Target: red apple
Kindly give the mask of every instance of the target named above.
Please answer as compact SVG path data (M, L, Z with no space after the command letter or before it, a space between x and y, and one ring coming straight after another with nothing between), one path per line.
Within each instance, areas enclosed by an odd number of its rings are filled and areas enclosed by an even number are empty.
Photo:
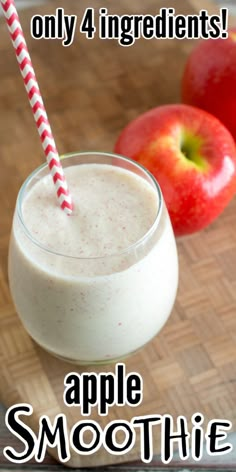
M157 107L143 114L126 126L117 140L115 147L115 152L133 159L145 166L156 178L160 185L167 205L174 230L176 235L192 233L205 227L221 213L236 191L236 149L234 141L228 130L213 116L197 108L180 104Z
M236 121L235 117L236 103L236 29L229 31L228 39L211 39L199 42L188 58L183 74L182 85L182 101L187 104L201 108L215 115L229 130L236 141Z

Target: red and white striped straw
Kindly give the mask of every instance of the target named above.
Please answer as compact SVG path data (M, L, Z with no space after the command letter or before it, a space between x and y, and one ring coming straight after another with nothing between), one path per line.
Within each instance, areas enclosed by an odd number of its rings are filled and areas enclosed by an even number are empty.
M72 213L73 206L72 201L65 178L63 170L46 112L33 67L24 36L16 8L14 0L0 0L2 5L7 24L15 51L17 59L34 116L44 152L56 189L59 202L61 207L68 215Z

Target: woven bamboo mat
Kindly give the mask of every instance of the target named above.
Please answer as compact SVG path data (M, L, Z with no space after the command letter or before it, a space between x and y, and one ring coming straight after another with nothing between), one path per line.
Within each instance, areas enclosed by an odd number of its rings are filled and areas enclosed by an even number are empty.
M101 425L118 418L128 420L137 415L169 413L174 416L185 415L190 420L193 413L200 410L207 419L222 418L231 420L236 431L236 258L236 200L234 200L222 216L206 230L196 235L179 240L180 282L177 300L171 318L159 336L138 354L127 360L126 365L127 372L135 371L141 374L144 380L144 401L135 410L127 407L111 408L108 418L99 419ZM23 22L37 73L60 153L84 149L111 150L118 133L128 121L142 112L161 103L179 101L179 84L186 56L193 46L193 41L140 41L131 48L122 48L112 41L102 43L98 40L88 41L80 36L70 48L64 48L56 41L33 41L29 35L29 22L32 12L23 13ZM63 403L63 380L68 371L79 369L55 359L42 351L33 343L24 330L13 308L8 288L7 273L7 248L16 195L20 185L32 169L41 163L42 155L37 134L29 109L14 56L4 25L0 22L0 78L1 82L0 95L1 116L0 121L0 145L1 161L0 184L1 215L0 230L0 398L7 406L20 402L30 402L35 410L30 423L36 431L40 415L47 414L53 419L57 413L66 412L69 427L81 418L79 409L67 409ZM140 457L139 442L126 457L110 456L103 450L93 456L77 457L75 452L69 465L76 466L116 462ZM155 13L165 2L149 0L144 4L137 0L135 4L136 13L140 12ZM88 6L86 1L67 0L67 13L79 13ZM206 6L206 2L186 1L180 12L187 14ZM110 10L119 13L131 12L125 0L119 1L119 8L115 8L110 0L106 2ZM53 6L64 6L64 2L51 1L49 6L33 11L41 13L53 12ZM159 432L155 431L155 453L160 452ZM104 6L100 0L95 5ZM114 368L108 366L105 370L110 371ZM97 419L96 411L91 418Z

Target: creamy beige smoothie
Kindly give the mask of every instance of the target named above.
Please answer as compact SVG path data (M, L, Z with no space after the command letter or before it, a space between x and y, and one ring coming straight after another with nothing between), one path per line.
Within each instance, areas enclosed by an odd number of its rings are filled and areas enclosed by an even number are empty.
M162 327L170 314L175 299L178 277L178 266L175 242L168 215L154 180L140 168L136 174L131 168L134 164L121 159L122 168L111 157L108 163L78 163L70 165L74 158L69 158L64 169L74 204L73 216L67 216L58 205L52 180L45 170L35 173L21 189L14 218L9 256L9 275L11 292L18 313L25 327L34 340L47 350L68 360L82 362L97 362L114 360L133 352L148 342Z

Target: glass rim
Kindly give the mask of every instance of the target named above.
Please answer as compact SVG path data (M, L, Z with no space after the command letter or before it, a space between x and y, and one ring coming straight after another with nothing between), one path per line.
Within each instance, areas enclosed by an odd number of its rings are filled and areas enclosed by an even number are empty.
M63 154L59 157L62 162L70 158L82 156L90 156L94 155L99 156L116 158L122 161L130 163L135 167L142 170L144 174L150 178L158 199L158 207L155 219L150 227L140 239L118 252L104 255L102 256L91 256L85 257L66 254L52 249L41 243L34 237L33 237L24 220L22 212L22 203L24 198L24 194L28 186L36 175L48 167L47 162L43 163L30 173L21 186L17 196L16 207L17 216L18 216L24 232L31 242L44 251L52 255L77 260L103 260L109 258L118 257L124 255L129 252L136 249L146 241L157 227L163 210L163 196L159 185L157 181L150 171L141 164L130 158L112 152L92 151L80 151Z

